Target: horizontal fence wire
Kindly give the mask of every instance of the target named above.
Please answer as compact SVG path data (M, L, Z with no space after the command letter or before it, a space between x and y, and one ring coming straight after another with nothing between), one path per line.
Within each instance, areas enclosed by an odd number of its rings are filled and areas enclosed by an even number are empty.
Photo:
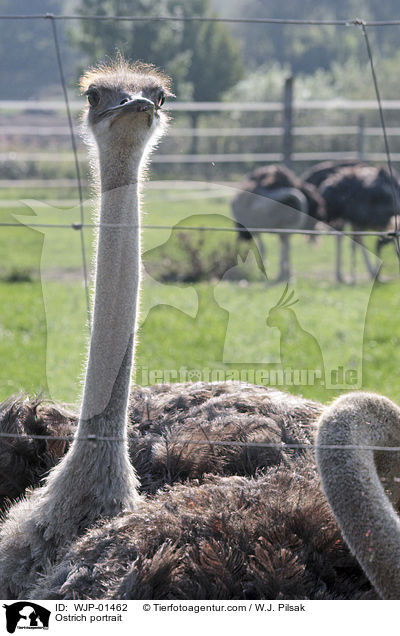
M316 449L353 450L400 452L400 446L391 446L344 444L305 444L280 442L253 442L224 440L212 440L207 435L205 440L198 440L182 438L170 439L164 438L167 444L180 444L200 446L220 446L239 447L291 449L303 449L301 450ZM110 436L101 436L94 434L73 436L75 435L41 435L29 433L27 437L31 439L58 441L88 441L95 442L99 441L124 442L129 442L130 437ZM16 433L6 433L0 432L0 439L4 438L27 439L23 435ZM202 430L200 426L198 430Z
M257 136L268 135L269 137L282 135L284 131L283 127L274 127L233 128L189 128L171 127L168 132L168 137L190 137L194 136L203 137L214 137ZM70 128L63 126L14 126L0 125L0 135L6 135L10 136L15 135L38 136L70 136ZM292 131L294 136L307 136L314 135L318 136L345 135L358 135L360 130L359 126L353 125L347 125L343 126L293 126ZM379 136L383 133L380 127L365 127L362 132L367 136ZM400 127L387 127L387 132L388 136L400 136ZM10 151L11 156L15 156L15 151ZM7 153L0 153L0 157L5 154ZM398 108L400 110L400 102Z
M208 164L213 168L216 164L231 163L267 163L276 162L281 163L284 158L283 153L278 152L276 153L236 153L214 154L160 154L152 160L152 164ZM301 162L333 160L341 161L346 160L357 162L361 160L355 151L345 151L337 152L334 151L330 152L314 152L292 153L291 157L294 162ZM65 157L57 153L52 153L41 152L37 153L0 153L0 161L11 161L16 163L19 161L39 161L54 163L65 162ZM382 161L386 160L386 153L365 153L364 160L373 161ZM400 162L400 153L396 153L392 155L392 161ZM88 160L85 155L84 160Z
M85 228L98 228L102 227L115 228L125 228L151 230L191 231L208 232L258 233L273 234L287 234L325 236L367 236L384 237L394 239L400 235L400 231L385 231L331 230L327 231L321 230L311 230L291 228L228 227L208 226L181 226L159 225L150 225L146 224L142 225L123 223L86 223L82 224L78 222L70 224L32 223L25 224L12 222L0 222L0 227L31 228L69 229L78 230Z
M279 112L283 110L282 103L275 101L271 102L263 101L243 102L239 101L231 102L214 102L204 101L198 102L182 101L164 103L163 110L171 111L192 111L205 112L214 111L218 112L231 111L235 105L236 110L260 112L266 111ZM296 109L307 110L375 110L377 106L376 100L336 99L312 99L294 99L293 104ZM28 109L33 111L42 110L58 110L64 107L64 102L60 100L48 100L44 101L30 99L32 100L0 100L0 109L7 110L11 109L20 110ZM381 101L386 110L400 110L400 100L390 99ZM82 100L71 100L70 105L71 109L77 111L82 109Z
M346 20L302 19L260 18L241 18L217 16L185 16L181 15L169 16L143 16L133 15L129 16L113 15L82 15L78 14L68 15L57 15L50 13L44 14L6 15L0 15L0 20L50 19L59 20L85 20L108 21L123 21L142 22L147 21L151 22L158 21L181 22L210 22L233 23L264 24L274 24L312 26L342 26L347 27L364 25L368 26L396 26L400 25L400 20L373 21L365 21L359 18L354 18Z
M152 159L152 164L207 164L211 167L221 163L267 163L276 162L281 163L284 158L283 153L279 152L275 153L239 153L209 154L160 154ZM301 162L333 160L343 161L348 160L356 162L361 160L355 151L343 151L337 152L334 151L330 152L314 152L292 153L291 157L294 162ZM65 162L66 158L58 153L47 153L42 151L38 153L0 153L0 161L11 161L16 163L19 161L40 161L54 163ZM382 161L386 160L386 153L365 153L364 160L373 161ZM395 153L392 157L392 161L400 162L400 153ZM81 158L88 161L86 156Z

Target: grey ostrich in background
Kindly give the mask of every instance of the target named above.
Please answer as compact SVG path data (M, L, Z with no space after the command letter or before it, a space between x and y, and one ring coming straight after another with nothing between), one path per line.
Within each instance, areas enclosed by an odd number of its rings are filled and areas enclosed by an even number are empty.
M303 181L312 185L317 188L329 177L330 177L342 168L358 166L367 166L368 164L355 160L344 160L342 161L324 161L316 164L304 172L300 177Z
M238 228L303 229L307 230L314 229L317 222L325 220L324 202L314 186L302 182L289 170L282 166L270 165L262 167L255 168L239 186L239 190L232 202L232 213ZM290 253L290 234L284 233L278 235L281 243L280 266L277 281L289 281L291 276ZM244 241L250 241L253 237L252 232L240 231L237 239ZM261 255L264 256L265 250L261 232L255 234Z
M326 208L327 223L337 230L345 230L346 223L350 225L352 230L359 231L377 230L381 231L390 230L392 218L396 215L396 203L393 199L393 190L400 198L400 189L397 177L392 181L389 172L384 168L377 168L360 163L344 162L325 162L319 164L302 176L306 181L318 187L318 191L324 199ZM351 271L352 283L356 280L355 265L357 244L360 245L366 266L372 279L379 273L376 265L372 264L361 236L355 236L352 240L352 252ZM336 267L336 278L338 282L343 282L342 265L342 237L339 235L337 242ZM394 239L379 236L376 242L376 251L379 258L383 246Z

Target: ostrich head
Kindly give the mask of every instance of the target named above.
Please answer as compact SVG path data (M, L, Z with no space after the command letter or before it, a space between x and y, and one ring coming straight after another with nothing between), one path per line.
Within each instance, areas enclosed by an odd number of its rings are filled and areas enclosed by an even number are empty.
M151 65L142 63L130 64L119 57L116 62L91 69L82 76L80 84L82 92L88 97L88 107L84 115L84 124L94 137L101 153L115 146L124 155L137 152L142 153L151 139L153 146L166 128L167 116L160 110L166 97L170 95L170 80Z

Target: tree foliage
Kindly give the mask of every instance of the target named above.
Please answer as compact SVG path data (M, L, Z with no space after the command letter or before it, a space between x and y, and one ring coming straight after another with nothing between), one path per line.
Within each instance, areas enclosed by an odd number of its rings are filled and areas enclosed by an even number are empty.
M244 24L233 25L216 23L144 21L130 22L77 20L57 23L67 79L76 81L80 64L94 63L121 50L128 58L149 61L164 68L173 78L175 90L180 99L217 100L238 81L246 68L245 78L256 69L282 68L294 73L314 76L319 71L336 72L334 68L361 68L368 62L361 28L351 27ZM348 19L359 17L369 20L390 20L400 17L398 0L301 0L165 0L34 0L0 0L1 14L60 13L153 16L205 16L220 15L251 18L259 17L314 19ZM59 75L55 55L50 20L22 20L18 21L0 21L0 69L2 78L0 98L6 99L54 96L60 94ZM383 95L396 94L396 68L400 26L368 28ZM362 81L358 82L355 69L353 77L362 91Z
M59 72L55 58L54 44L50 20L0 20L0 71L1 75L0 94L0 99L24 99L33 97L54 95L60 92L60 83ZM7 15L25 15L33 13L58 13L63 10L64 3L57 0L41 0L33 8L31 0L0 0L0 13ZM58 27L64 58L65 69L71 69L75 63L74 53L70 47L66 47L63 28Z
M118 49L129 59L137 59L154 64L165 69L173 78L175 89L180 98L204 100L217 100L224 91L240 79L242 68L240 53L233 37L228 29L222 24L210 22L138 21L92 21L82 20L79 32L74 35L74 40L92 63L113 55ZM164 0L81 0L78 9L81 16L93 14L99 15L171 16L211 15L208 0Z
M313 73L318 69L328 70L334 63L341 64L345 63L351 58L361 63L367 59L364 39L360 27L344 26L276 24L250 24L242 23L231 28L240 42L245 66L248 71L270 62L288 66L296 73ZM312 20L349 20L357 18L368 20L392 20L400 17L398 0L386 0L382 3L375 0L304 0L285 0L235 0L233 3L227 0L213 0L214 5L221 15L254 18L274 18ZM375 57L390 57L397 53L399 38L399 27L371 27L368 31L373 47Z

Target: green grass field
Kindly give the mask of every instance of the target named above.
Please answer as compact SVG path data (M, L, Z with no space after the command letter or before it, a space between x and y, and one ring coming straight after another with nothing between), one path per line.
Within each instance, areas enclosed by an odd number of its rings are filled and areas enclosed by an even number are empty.
M292 386L289 375L273 380L271 373L290 368L300 370L317 369L323 359L326 374L334 369L355 370L358 375L358 386L386 394L399 402L400 329L397 313L400 297L398 267L393 248L387 245L384 252L383 274L389 281L371 286L366 277L360 254L358 258L359 284L336 286L333 280L335 243L333 237L324 237L312 245L303 237L293 237L292 259L297 279L289 286L298 302L290 310L270 313L284 291L284 286L271 283L278 266L278 238L270 235L264 239L268 252L266 281L259 269L252 250L242 249L239 261L235 234L230 232L182 232L178 225L232 227L229 215L229 191L217 191L211 199L203 190L152 190L145 197L145 224L178 226L176 230L143 230L144 261L147 273L143 285L142 317L137 352L136 379L140 384L153 381L206 378L241 377L265 383L275 383L281 388L325 401L344 390L341 385L297 382ZM75 402L79 399L81 374L87 343L85 292L82 280L82 258L79 231L69 229L30 227L0 227L0 398L22 391L30 394L40 392L59 400ZM61 198L58 192L7 190L2 195L0 221L6 223L25 216L24 223L69 223L79 220L79 210L61 210L36 203ZM88 262L92 260L93 230L84 231ZM5 201L30 200L37 217L23 204L10 208ZM199 273L198 282L190 279L192 271ZM73 198L74 192L62 192L63 198ZM266 324L268 315L275 326ZM349 245L344 246L348 258ZM346 257L345 269L350 266Z

